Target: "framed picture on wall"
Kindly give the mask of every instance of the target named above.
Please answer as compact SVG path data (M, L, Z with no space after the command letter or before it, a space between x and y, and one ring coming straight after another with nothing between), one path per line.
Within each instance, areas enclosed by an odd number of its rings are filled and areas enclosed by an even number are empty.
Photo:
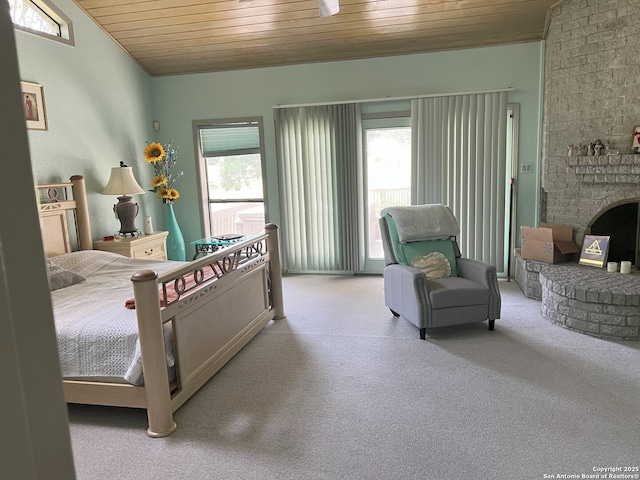
M635 126L634 130L631 149L632 153L640 153L640 126Z
M43 86L36 83L22 81L21 83L23 107L27 126L28 129L39 130L47 130L47 125L43 91Z

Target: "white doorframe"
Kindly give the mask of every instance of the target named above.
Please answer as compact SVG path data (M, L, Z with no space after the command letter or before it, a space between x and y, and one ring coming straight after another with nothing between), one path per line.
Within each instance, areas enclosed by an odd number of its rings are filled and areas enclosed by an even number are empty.
M514 253L517 243L518 234L517 229L517 179L519 160L518 155L518 151L520 104L508 104L507 111L508 115L507 132L507 151L511 153L510 161L507 162L507 177L511 183L507 187L507 201L509 216L509 224L506 229L508 237L507 242L508 247L506 252L507 268L505 273L508 280L515 276L515 258Z

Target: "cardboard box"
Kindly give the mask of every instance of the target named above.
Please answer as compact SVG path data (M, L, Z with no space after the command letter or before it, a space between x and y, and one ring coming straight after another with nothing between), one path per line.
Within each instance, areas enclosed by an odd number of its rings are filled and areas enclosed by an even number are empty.
M521 226L521 255L523 259L535 260L550 263L560 263L569 261L574 259L574 254L580 251L580 247L573 241L573 230L570 225L541 223L540 228Z

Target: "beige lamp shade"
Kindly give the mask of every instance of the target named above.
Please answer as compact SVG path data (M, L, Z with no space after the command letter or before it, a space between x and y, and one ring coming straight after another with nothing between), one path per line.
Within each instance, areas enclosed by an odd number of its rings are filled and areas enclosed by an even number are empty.
M132 167L124 166L113 167L111 171L111 175L106 187L105 188L102 193L106 195L121 195L144 194L145 192L137 182L133 174Z
M132 202L131 194L144 194L145 192L137 182L133 174L132 167L125 166L121 161L121 167L112 167L110 179L102 193L106 195L118 195L118 202L113 208L116 217L120 220L121 226L119 233L126 236L128 234L133 235L140 232L135 225L135 219L139 211L139 207L137 203Z

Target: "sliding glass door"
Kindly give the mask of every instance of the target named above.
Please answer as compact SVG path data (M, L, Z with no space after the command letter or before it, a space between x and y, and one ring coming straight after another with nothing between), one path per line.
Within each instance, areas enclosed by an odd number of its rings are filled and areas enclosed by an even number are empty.
M465 256L493 262L503 274L508 270L514 212L511 207L511 162L517 163L517 110L506 110L505 94L496 105L467 94L459 101L464 108L422 108L419 113L409 101L379 102L366 104L288 107L275 109L276 136L284 261L291 272L332 272L381 273L385 265L378 220L381 210L388 206L426 203L447 203L454 209L463 233L458 239L464 243ZM495 137L488 134L494 130L500 134Z
M361 214L365 220L365 227L364 231L365 259L364 273L379 273L385 268L378 220L382 209L389 206L412 204L411 190L417 188L416 172L412 173L411 130L411 117L399 112L394 114L363 115L362 127L363 133L363 154L364 210ZM510 276L509 269L513 270L510 253L515 244L513 227L516 215L514 198L516 181L514 177L517 170L518 130L518 105L509 105L506 117L506 159L504 163L505 174L503 191L495 201L504 203L503 214L495 220L496 230L504 232L504 248L500 250L494 262L499 266L499 276ZM478 207L472 203L467 202L463 211ZM432 170L427 177L435 177ZM445 199L438 200L447 203Z
M411 137L410 118L405 116L373 118L363 120L363 131L365 183L364 191L366 196L364 204L366 211L362 213L365 220L365 273L380 273L384 266L384 258L378 221L382 209L386 207L410 204L411 179Z

